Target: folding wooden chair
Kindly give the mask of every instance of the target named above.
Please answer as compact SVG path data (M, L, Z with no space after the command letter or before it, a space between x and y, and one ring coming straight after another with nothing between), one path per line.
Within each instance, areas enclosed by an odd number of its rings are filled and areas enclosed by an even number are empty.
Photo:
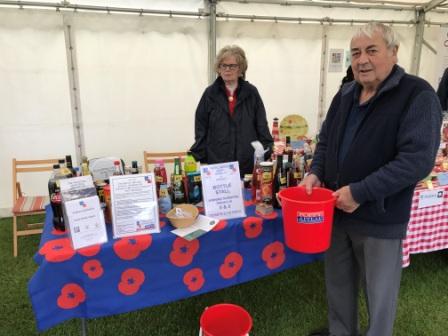
M52 171L53 165L58 163L58 159L36 160L16 160L15 157L12 161L13 198L13 254L15 258L18 253L18 237L42 233L42 229L43 223L28 223L26 217L32 215L45 214L45 205L49 203L49 198L46 183L44 187L40 188L40 195L34 196L25 194L19 181L19 177L23 178L22 174ZM25 229L19 229L19 227L25 227Z
M144 172L151 172L156 161L162 159L165 163L167 174L173 170L174 159L180 157L182 164L187 153L185 152L152 152L144 151Z

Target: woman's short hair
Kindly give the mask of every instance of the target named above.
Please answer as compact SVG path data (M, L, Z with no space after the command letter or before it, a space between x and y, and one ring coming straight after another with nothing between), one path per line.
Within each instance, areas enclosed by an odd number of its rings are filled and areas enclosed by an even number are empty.
M395 33L391 27L378 22L370 22L365 25L359 27L353 36L353 38L357 38L362 36L366 36L372 39L373 33L380 33L383 38L385 42L388 49L391 49L395 47L399 48L399 42L397 37Z
M218 73L219 67L225 57L234 56L241 72L243 78L245 78L245 76L248 66L248 64L244 50L240 47L236 45L230 45L223 47L217 54L214 66L216 73Z

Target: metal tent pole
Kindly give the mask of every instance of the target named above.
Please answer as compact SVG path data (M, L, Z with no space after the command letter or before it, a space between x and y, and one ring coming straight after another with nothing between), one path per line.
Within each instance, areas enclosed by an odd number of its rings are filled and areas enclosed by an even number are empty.
M208 34L209 32L208 40L209 38L208 45L208 80L209 84L212 84L216 78L215 70L214 69L214 65L216 54L216 4L217 0L208 0L209 14L209 29Z
M417 18L416 33L414 41L414 46L413 50L411 68L410 73L418 76L420 66L421 56L423 41L424 32L425 18L425 11L421 9L417 11Z
M79 164L82 160L82 158L85 154L85 146L83 126L80 98L80 92L77 60L76 53L76 44L72 28L73 26L73 19L72 14L62 13L65 39L67 62L68 75L69 79L70 96L74 137L76 151L75 156L75 161Z
M328 46L328 25L322 25L321 52L320 76L319 89L319 93L318 114L316 134L319 132L326 113L325 109L326 109L325 103L326 97L327 62Z

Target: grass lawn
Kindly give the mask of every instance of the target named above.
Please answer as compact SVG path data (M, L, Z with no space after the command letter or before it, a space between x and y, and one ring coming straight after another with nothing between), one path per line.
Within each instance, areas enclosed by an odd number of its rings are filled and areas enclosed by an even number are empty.
M317 262L251 282L191 298L130 313L101 318L88 321L88 335L149 335L160 336L187 335L198 336L199 318L204 307L217 303L230 302L244 306L252 314L254 325L250 335L261 336L304 336L312 329L326 325L326 308L323 278L323 262ZM411 257L411 265L403 271L402 284L394 335L401 336L438 336L448 335L448 251L441 251L427 254L415 255ZM19 239L19 258L12 257L12 219L0 219L0 335L37 335L33 313L27 290L27 283L37 268L32 258L38 247L39 236L24 237ZM41 335L80 335L80 320L68 321L49 330ZM366 326L365 304L361 299L361 325Z

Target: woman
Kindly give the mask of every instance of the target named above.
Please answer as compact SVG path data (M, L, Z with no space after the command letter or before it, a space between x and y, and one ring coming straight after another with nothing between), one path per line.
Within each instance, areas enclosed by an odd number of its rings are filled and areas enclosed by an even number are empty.
M254 161L254 150L250 142L259 140L265 149L269 149L265 156L268 157L273 144L273 140L269 131L264 105L256 87L244 80L248 65L245 54L240 47L234 45L222 48L216 57L215 67L218 77L211 86L207 88L203 94L196 111L195 122L195 142L190 149L196 160L207 164L238 161L241 175L252 173Z

